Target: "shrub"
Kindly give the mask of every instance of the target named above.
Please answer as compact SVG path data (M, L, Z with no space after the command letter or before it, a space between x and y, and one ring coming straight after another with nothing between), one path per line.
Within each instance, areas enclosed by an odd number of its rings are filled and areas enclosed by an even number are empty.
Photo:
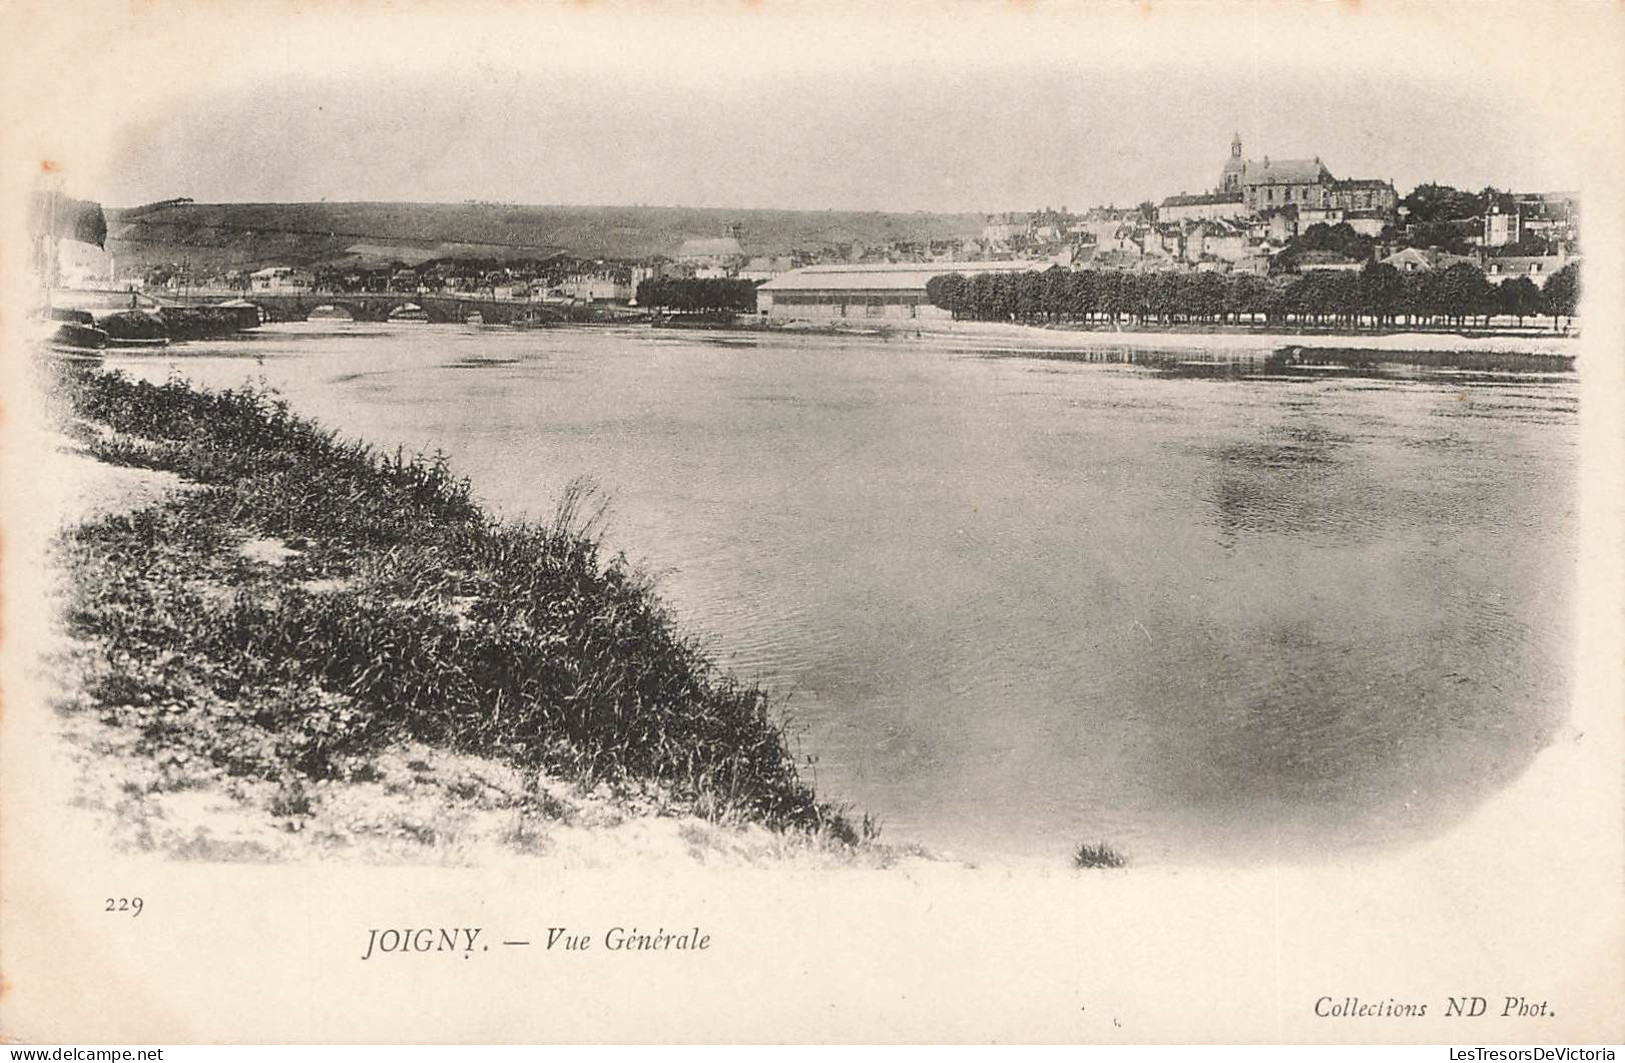
M1127 864L1126 858L1108 843L1103 841L1094 843L1080 843L1073 854L1073 866L1078 869L1095 869L1100 868L1113 869L1124 868Z

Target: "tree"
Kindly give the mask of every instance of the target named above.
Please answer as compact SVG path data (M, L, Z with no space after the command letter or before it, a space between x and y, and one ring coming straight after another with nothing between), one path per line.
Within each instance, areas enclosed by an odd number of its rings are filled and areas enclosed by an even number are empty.
M969 279L967 287L968 308L971 317L981 320L991 319L994 314L994 300L993 275L983 273L975 275Z
M991 314L995 320L1010 321L1015 319L1018 308L1018 294L1017 281L1014 275L1006 273L990 276Z
M1546 313L1554 318L1554 330L1558 327L1561 318L1573 316L1577 309L1581 294L1578 263L1570 263L1549 278L1543 292Z
M1229 287L1224 277L1216 273L1198 273L1189 281L1184 302L1188 312L1203 320L1218 319L1226 310L1226 298Z
M1335 321L1345 324L1355 323L1362 308L1360 280L1358 274L1345 271L1325 274L1325 289L1328 308Z
M1040 275L1042 282L1041 309L1045 318L1051 321L1059 320L1068 310L1070 302L1069 295L1068 272L1057 265Z
M1268 311L1271 289L1269 282L1255 274L1232 274L1227 286L1224 309L1236 318L1243 314L1251 316Z
M1404 308L1404 286L1403 277L1393 265L1371 260L1363 267L1359 276L1359 303L1363 310L1373 316L1377 325L1388 323Z
M1415 272L1400 274L1403 284L1400 302L1402 312L1406 314L1410 325L1414 325L1418 317L1432 312L1428 302L1431 273Z
M1517 318L1520 327L1525 317L1539 313L1542 305L1542 295L1540 290L1529 277L1517 277L1500 285L1496 292L1496 306L1499 313Z
M1422 284L1421 301L1428 314L1445 317L1448 323L1462 324L1468 316L1491 313L1495 305L1491 287L1478 268L1468 263L1459 263L1444 271L1429 273Z
M1099 307L1115 324L1124 315L1132 312L1135 301L1135 294L1132 282L1134 275L1114 270L1102 274L1097 285Z
M967 286L965 276L955 273L935 276L927 280L926 289L927 300L933 305L950 312L957 319L968 314L968 308L966 304Z
M1472 218L1480 214L1482 209L1481 196L1446 185L1426 183L1417 186L1409 195L1400 200L1400 206L1408 211L1413 224L1422 225Z
M1165 321L1179 308L1180 282L1181 275L1170 272L1158 272L1150 276L1145 295L1146 309L1160 321Z
M1438 248L1452 254L1465 255L1472 251L1472 247L1463 232L1461 222L1433 222L1415 224L1405 242L1407 246L1423 248Z
M1299 316L1300 321L1315 317L1320 312L1321 300L1318 288L1320 274L1310 273L1294 279L1282 289L1279 309L1289 316L1295 314Z
M1073 318L1088 321L1099 308L1097 276L1096 271L1086 270L1070 273L1067 278L1068 294L1068 312Z
M1264 291L1263 304L1263 310L1267 322L1275 322L1284 320L1289 309L1288 286L1280 283L1268 283Z
M1010 275L1011 285L1013 289L1013 310L1017 319L1023 321L1033 321L1044 311L1044 280L1040 274L1027 273Z

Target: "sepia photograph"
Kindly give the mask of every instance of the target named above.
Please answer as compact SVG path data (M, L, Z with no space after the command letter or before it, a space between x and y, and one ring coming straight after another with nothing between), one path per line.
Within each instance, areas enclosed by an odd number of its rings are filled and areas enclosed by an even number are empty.
M1616 6L1262 2L970 4L26 3L3 6L0 695L0 1037L13 1044L776 1042L1597 1045L1625 1040L1625 823L1620 540L1625 22Z

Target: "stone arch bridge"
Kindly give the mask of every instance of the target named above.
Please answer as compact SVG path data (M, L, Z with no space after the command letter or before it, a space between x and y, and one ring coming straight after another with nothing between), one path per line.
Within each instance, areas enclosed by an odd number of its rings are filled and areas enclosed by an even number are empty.
M566 314L558 308L525 301L500 300L415 293L294 293L251 292L239 294L235 298L258 306L267 321L303 321L317 308L330 308L344 311L357 321L386 322L394 311L409 304L421 307L433 323L460 323L478 312L486 323L509 324L519 321L556 322L566 320ZM180 305L218 304L222 300L217 296L165 300Z

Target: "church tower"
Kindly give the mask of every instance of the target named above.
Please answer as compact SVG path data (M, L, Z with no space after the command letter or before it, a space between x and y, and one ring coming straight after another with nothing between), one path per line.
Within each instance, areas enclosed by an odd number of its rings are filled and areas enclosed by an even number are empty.
M1242 178L1246 163L1242 158L1242 142L1238 131L1234 134L1230 148L1230 155L1223 167L1218 191L1225 193L1239 192L1242 188Z

